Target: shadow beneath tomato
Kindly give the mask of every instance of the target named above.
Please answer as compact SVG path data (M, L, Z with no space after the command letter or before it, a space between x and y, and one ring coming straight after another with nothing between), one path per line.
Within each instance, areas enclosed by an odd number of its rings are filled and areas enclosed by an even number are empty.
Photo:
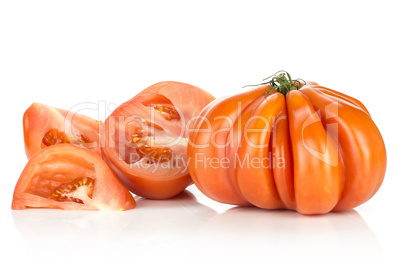
M213 254L223 247L228 254L247 252L247 256L285 257L314 257L333 258L337 256L350 257L377 257L382 255L382 249L376 236L356 210L341 212L330 213L318 216L304 216L296 212L284 210L271 211L250 207L234 207L212 218L202 229L198 230L197 239L198 250Z
M20 211L11 211L15 225L27 244L28 253L38 256L58 255L62 256L68 252L73 253L77 256L93 253L102 253L114 255L119 255L123 253L134 255L146 253L156 249L161 250L165 248L183 247L191 239L192 235L210 219L217 214L215 210L199 203L192 193L186 191L170 200L151 200L139 198L137 202L137 209L120 212L92 211L70 211L35 209Z

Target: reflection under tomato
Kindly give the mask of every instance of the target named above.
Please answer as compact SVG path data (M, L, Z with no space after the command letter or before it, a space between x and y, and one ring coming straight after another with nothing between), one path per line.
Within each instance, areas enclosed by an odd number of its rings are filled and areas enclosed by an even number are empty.
M90 253L118 255L125 252L131 255L146 255L150 250L179 247L186 244L198 230L211 218L217 214L215 210L199 203L192 193L185 191L170 200L160 200L136 199L137 207L133 210L119 212L113 211L63 211L48 209L34 209L22 211L11 211L15 225L27 243L28 252L37 256L47 256L52 253L54 257L63 256L67 252L85 256Z
M176 197L168 200L153 200L138 198L136 209L122 212L40 210L12 211L16 227L27 242L28 250L36 256L62 256L68 252L76 256L92 254L116 257L127 256L134 257L145 256L149 258L179 255L194 258L209 256L226 257L237 255L247 257L261 257L265 258L276 257L302 257L327 258L336 256L369 257L381 255L381 247L376 236L357 211L353 210L316 216L304 216L292 211L271 211L250 207L235 207L218 214L213 208L216 203L197 192L194 192L199 200L207 205L200 204L191 192L186 191Z
M337 256L366 257L381 256L382 250L379 241L374 233L356 210L352 210L341 212L334 212L317 216L305 216L293 211L281 210L269 211L253 207L234 207L214 217L198 231L197 238L198 251L206 253L234 254L239 253L248 255L271 257L303 257L324 258Z

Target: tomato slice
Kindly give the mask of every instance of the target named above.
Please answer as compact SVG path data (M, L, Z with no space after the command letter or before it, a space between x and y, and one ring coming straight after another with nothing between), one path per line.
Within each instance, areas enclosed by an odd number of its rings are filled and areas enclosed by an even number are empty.
M52 107L38 103L34 103L25 111L23 119L25 149L28 160L36 153L42 149L49 146L62 143L70 143L91 149L100 155L99 140L99 130L102 122L83 115Z
M130 100L119 106L106 120L101 132L101 147L104 158L117 175L123 184L132 192L143 197L154 199L164 199L172 197L183 191L192 181L187 169L187 156L188 124L214 97L202 89L188 84L177 82L160 82L149 87Z
M135 207L135 201L132 195L128 191L120 182L112 171L99 155L90 150L85 149L71 144L59 144L45 148L36 154L29 160L20 177L15 187L12 204L12 209L19 210L31 208L51 208L65 210L127 210Z

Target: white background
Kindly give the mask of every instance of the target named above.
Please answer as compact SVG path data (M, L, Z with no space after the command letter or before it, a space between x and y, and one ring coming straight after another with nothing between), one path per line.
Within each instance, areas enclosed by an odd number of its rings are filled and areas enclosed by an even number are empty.
M398 1L204 1L1 1L0 7L1 181L0 193L1 233L1 267L10 261L37 267L96 265L113 266L125 264L135 267L156 263L165 266L171 263L182 266L243 265L257 262L275 267L283 264L328 266L375 265L393 261L400 262L402 197L400 113L402 45L401 38L402 18ZM219 97L240 92L243 85L257 82L282 68L294 76L314 81L357 98L365 104L382 133L386 144L388 159L387 173L382 187L373 199L352 211L315 217L305 217L293 212L273 212L256 209L234 209L207 199L192 185L184 196L168 201L139 200L137 209L123 213L40 211L10 211L13 188L26 162L22 132L22 115L33 101L66 109L83 102L97 103L102 100L112 109L151 84L166 80L175 80L196 85Z

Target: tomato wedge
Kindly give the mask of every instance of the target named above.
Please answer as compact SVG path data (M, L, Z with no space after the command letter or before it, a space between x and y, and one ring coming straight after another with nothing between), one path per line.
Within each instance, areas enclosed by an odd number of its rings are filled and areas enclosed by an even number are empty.
M103 156L106 161L115 172L120 180L131 192L144 197L154 199L164 199L172 197L183 191L192 181L187 169L187 154L188 126L193 117L197 115L214 97L202 89L188 84L177 82L160 82L149 87L130 100L119 106L106 120L101 131L101 147Z
M29 160L20 177L15 187L12 204L12 209L19 210L31 208L51 208L65 210L127 210L135 207L135 201L132 195L128 191L120 182L112 171L99 155L89 150L70 144L59 144L45 148L36 154Z
M86 116L38 103L33 103L24 113L23 121L25 148L26 154L29 159L36 153L42 149L49 146L62 143L72 143L93 150L100 155L99 140L99 129L102 123L101 122Z

